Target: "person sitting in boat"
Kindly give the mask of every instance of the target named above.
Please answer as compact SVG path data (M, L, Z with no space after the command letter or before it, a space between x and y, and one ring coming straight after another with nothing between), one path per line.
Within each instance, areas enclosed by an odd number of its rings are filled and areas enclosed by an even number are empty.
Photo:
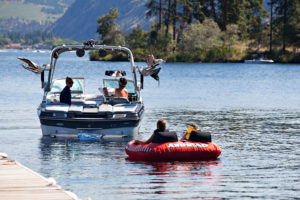
M203 142L211 142L211 134L208 132L204 132L200 131L197 124L193 124L189 125L187 130L183 137L179 140L182 141L186 141Z
M73 82L72 78L68 77L66 77L66 84L65 88L61 91L60 97L60 101L61 103L65 103L69 105L71 105L71 92L70 88L73 86Z
M119 98L128 98L128 92L126 88L125 87L127 83L127 80L124 78L120 78L119 81L119 88L117 88L115 89L115 93L114 97Z
M117 71L116 73L116 77L121 77L122 75L121 71Z
M147 141L141 140L135 140L134 144L141 144L158 143L173 142L177 142L178 140L176 132L170 132L166 129L167 125L166 120L162 119L161 119L157 121L157 128L152 135Z

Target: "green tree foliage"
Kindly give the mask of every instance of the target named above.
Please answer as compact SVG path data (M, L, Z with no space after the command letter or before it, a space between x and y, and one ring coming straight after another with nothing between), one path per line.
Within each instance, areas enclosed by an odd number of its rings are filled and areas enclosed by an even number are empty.
M153 0L149 0L149 1L146 5L146 6L148 9L147 13L146 11L146 16L149 17L154 16L158 16L157 30L160 30L161 28L162 23L163 7L163 0L157 0L159 1Z
M147 48L147 44L148 32L142 30L141 26L137 26L139 27L133 29L131 33L126 37L126 44L127 44L129 48L134 48L132 49L138 48L142 48L146 49Z
M103 44L110 45L122 45L124 42L124 38L123 38L121 30L117 28L116 19L118 18L119 14L117 8L111 8L109 13L108 14L98 18L97 20L98 26L97 31L100 35L100 40L101 40Z
M132 50L136 60L139 61L145 60L144 59L145 55L148 54L148 44L147 42L149 34L148 32L143 30L139 25L138 27L133 29L131 33L127 36L125 37L126 45L127 46Z
M262 19L266 17L267 13L263 6L263 0L235 0L231 1L227 0L162 0L157 1L150 0L148 4L146 5L149 9L146 16L157 16L159 20L157 26L159 31L162 27L162 23L165 26L166 36L169 31L169 27L173 26L173 39L178 44L182 38L183 33L187 26L195 21L203 22L205 18L213 19L219 26L222 31L226 31L227 26L230 24L234 24L238 25L239 33L241 39L254 39L258 36L262 39L262 34L265 28Z
M238 38L238 29L237 25L228 25L225 31L221 31L218 25L214 20L210 19L206 19L201 23L195 20L195 23L188 25L186 30L185 30L183 38L180 45L180 52L187 57L188 61L192 62L199 61L211 62L222 61L226 60L235 50L230 47L237 42ZM184 60L183 59L179 57L180 60Z
M239 34L238 25L236 24L230 24L228 25L227 26L226 31L223 31L222 34L221 39L223 42L223 46L227 47L231 47L237 43L239 39Z
M166 35L165 34L163 30L161 31L157 31L153 28L152 28L149 33L147 40L147 42L148 48L150 53L153 54L157 55L161 57L164 57L169 54L173 47L173 43L171 42L172 38L172 37L170 34Z
M52 46L56 46L66 44L79 44L79 42L73 41L69 39L62 39L56 36L54 36L52 32L36 31L34 31L29 33L23 34L19 32L8 32L7 34L0 36L0 46L2 46L11 42L12 43L21 43L22 46L26 46L27 49L29 47L36 48L37 45L45 44L50 47Z
M5 36L10 39L11 42L16 43L21 43L23 38L23 36L20 32L16 32L12 31L7 33L6 32Z
M134 54L136 60L141 61L143 60L146 54L148 54L148 45L147 41L149 36L149 33L143 30L142 29L139 25L138 27L133 29L131 33L125 38L126 44L129 48L133 50L133 54Z
M5 37L1 35L0 36L0 47L1 47L9 43L8 39Z
M207 19L202 23L201 23L197 21L194 23L189 25L184 33L184 36L182 42L182 49L185 51L190 52L194 52L200 49L210 49L213 47L219 47L222 45L221 36L221 31L216 23L211 19Z
M27 32L24 36L24 44L29 45L37 44L38 43L42 43L43 41L52 40L53 38L53 34L51 32L35 31L34 32L28 33Z
M299 0L270 0L274 10L273 21L268 20L268 14L263 6L264 0L149 0L146 5L148 9L146 17L155 17L156 19L149 32L144 31L139 27L135 28L127 36L118 29L115 21L119 14L116 9L111 9L107 15L100 17L97 21L99 25L97 31L100 35L102 42L106 44L122 44L125 36L125 44L136 54L137 60L142 60L145 54L151 53L170 61L184 61L195 62L199 61L212 62L240 60L247 52L243 50L244 46L238 46L244 43L249 44L249 48L254 47L257 51L270 45L270 38L272 39L274 46L279 45L291 47L295 48L295 56L300 44L300 9ZM292 55L282 56L275 54L283 60L292 60ZM271 29L274 33L274 38L270 33Z
M276 26L277 32L277 39L282 42L282 51L285 52L286 50L286 46L288 45L292 46L299 47L299 37L300 31L299 27L300 21L300 4L299 0L273 0L274 8L275 6L274 21L274 25Z
M117 8L111 8L108 14L98 18L97 21L98 25L97 32L99 33L102 44L109 45L124 45L125 43L125 39L123 35L124 35L121 31L117 26L116 19L119 17L119 13ZM94 51L90 52L90 59L93 60L127 60L127 58L125 54L119 53L111 52L113 53L109 54L103 58L100 58L97 51Z
M4 36L7 38L13 43L21 43L25 45L31 45L44 42L48 40L53 40L54 37L52 33L51 32L39 31L34 31L29 33L23 34L19 32L9 32Z
M251 38L255 38L256 34L262 31L263 24L262 19L267 16L267 11L263 7L263 0L235 0L231 1L227 0L220 0L216 3L218 12L216 14L217 21L222 31L226 30L228 24L237 24L239 28L241 38L244 39Z

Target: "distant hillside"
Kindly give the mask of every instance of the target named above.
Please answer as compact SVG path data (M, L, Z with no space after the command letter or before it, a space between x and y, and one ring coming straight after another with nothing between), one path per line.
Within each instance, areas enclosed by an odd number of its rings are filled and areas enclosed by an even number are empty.
M24 33L29 32L36 30L41 30L47 27L54 22L64 14L67 9L75 0L53 0L49 1L45 0L0 0L0 34L8 32L8 31L12 31Z
M114 7L118 8L120 15L117 21L120 29L127 32L138 25L141 25L143 29L148 30L151 24L150 20L145 18L145 13L147 9L145 6L147 0L114 0L110 1L104 0L76 0L69 8L64 15L59 19L56 22L52 28L54 33L63 38L68 38L79 41L84 41L90 39L98 39L99 37L96 32L97 28L97 18L101 16L105 15L109 12L110 8Z

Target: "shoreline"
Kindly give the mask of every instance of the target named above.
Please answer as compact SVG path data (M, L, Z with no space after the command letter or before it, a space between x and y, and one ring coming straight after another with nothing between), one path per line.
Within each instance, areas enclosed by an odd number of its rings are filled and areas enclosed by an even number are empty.
M164 61L167 63L187 63L194 64L198 63L199 64L204 63L202 64L207 64L212 63L210 64L219 63L236 63L255 64L300 64L300 59L299 61L295 61L289 62L290 61L282 62L278 62L275 58L274 63L247 63L243 62L247 59L243 59L241 60L226 60L222 62L204 62L200 61L196 62L188 62L180 61L176 62L176 61L171 62L169 61ZM24 51L22 50L28 51L40 53L44 53L53 50L51 49L46 49L28 48L0 48L0 52L17 51ZM89 57L89 60L92 61L97 61L116 62L127 62L127 59L126 61L123 59L113 59L113 58L109 60L99 59L100 60L95 59L91 59L91 57ZM144 62L137 59L133 60L136 62Z

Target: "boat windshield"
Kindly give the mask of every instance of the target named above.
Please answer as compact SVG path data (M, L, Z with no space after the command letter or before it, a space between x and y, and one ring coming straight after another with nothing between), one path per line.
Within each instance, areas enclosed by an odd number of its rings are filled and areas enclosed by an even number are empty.
M119 79L104 79L103 82L103 86L109 88L118 88L119 86ZM131 80L127 80L127 83L125 88L128 90L128 93L135 93L135 91L134 82Z
M73 86L71 88L71 92L74 93L78 93L83 94L84 92L84 79L82 78L73 78ZM60 93L66 85L65 80L66 79L57 79L52 82L50 90L51 93Z

